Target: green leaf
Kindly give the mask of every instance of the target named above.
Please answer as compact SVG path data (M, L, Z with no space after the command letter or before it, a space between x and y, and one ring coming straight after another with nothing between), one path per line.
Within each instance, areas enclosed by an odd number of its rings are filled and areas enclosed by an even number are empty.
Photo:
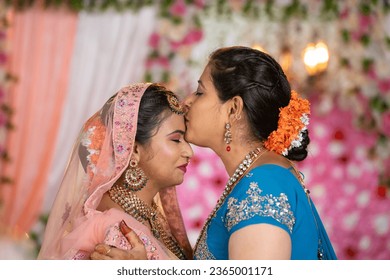
M144 76L144 80L147 82L152 82L152 74L148 71L147 70Z
M164 71L162 75L162 80L164 83L168 83L168 82L170 78L170 72L168 71Z
M84 8L83 5L83 1L81 0L70 0L69 5L72 10L76 11L80 11ZM91 6L94 5L94 1L92 1L91 4Z
M273 9L274 1L272 0L267 0L265 7L265 11L268 16L272 19L274 18Z
M364 72L367 72L370 68L374 62L372 58L363 58L362 61L362 67Z
M343 40L345 43L349 43L350 41L350 32L348 30L344 29L340 32L342 32L342 36Z
M378 95L372 98L371 98L370 102L370 106L374 109L380 113L382 113L388 110L389 108L385 100L380 97L379 94Z
M361 43L365 46L368 46L370 44L371 40L370 36L367 34L363 34L360 38Z
M364 1L361 3L360 4L359 9L362 14L365 15L369 15L371 12L371 7L369 3L365 3Z
M385 39L384 38L386 44L389 49L390 47L390 37L386 36Z
M350 65L349 59L344 57L340 59L340 65L343 67L349 67Z

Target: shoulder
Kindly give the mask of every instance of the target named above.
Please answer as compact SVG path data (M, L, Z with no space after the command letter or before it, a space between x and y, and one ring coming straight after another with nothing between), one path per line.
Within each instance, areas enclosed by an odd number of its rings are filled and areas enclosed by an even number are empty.
M293 175L289 169L278 165L272 164L266 164L264 165L258 166L248 172L248 174L242 178L235 188L235 191L237 195L247 192L247 190L257 188L264 194L277 195L279 196L282 193L288 196L295 196L296 189L300 186L300 184L296 177Z
M224 218L225 225L229 232L233 233L239 229L251 224L265 223L275 225L282 228L291 234L295 221L295 211L297 203L297 195L298 189L295 185L300 183L288 169L277 165L268 164L259 166L250 171L234 188L227 200L226 211Z

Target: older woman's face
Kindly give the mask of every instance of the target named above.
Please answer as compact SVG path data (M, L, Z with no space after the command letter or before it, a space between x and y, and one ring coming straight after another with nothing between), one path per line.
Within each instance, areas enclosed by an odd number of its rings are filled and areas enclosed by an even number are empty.
M199 146L212 148L216 145L220 145L223 141L224 127L224 123L221 119L221 111L222 105L212 81L209 68L207 65L198 82L198 86L196 91L185 98L184 103L187 110L185 117L187 131L186 129L185 139L189 142Z

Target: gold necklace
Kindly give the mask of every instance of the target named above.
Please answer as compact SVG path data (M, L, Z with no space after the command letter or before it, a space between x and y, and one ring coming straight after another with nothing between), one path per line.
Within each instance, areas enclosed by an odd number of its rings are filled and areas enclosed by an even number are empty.
M184 260L186 258L183 250L173 236L169 235L164 229L160 221L164 216L159 212L157 204L153 201L151 207L149 206L137 196L133 192L129 191L124 187L119 185L114 185L109 191L109 195L112 200L123 208L125 212L132 216L141 223L148 222L151 228L151 231L156 238L164 243L166 247L180 259Z
M232 191L234 187L245 175L249 170L253 163L263 155L267 150L263 148L257 148L246 155L244 159L238 166L233 174L229 179L226 185L222 194L218 200L216 205L212 211L209 215L200 233L195 246L194 251L195 253L202 237L205 233L212 219L215 217L216 213L223 204L228 196Z

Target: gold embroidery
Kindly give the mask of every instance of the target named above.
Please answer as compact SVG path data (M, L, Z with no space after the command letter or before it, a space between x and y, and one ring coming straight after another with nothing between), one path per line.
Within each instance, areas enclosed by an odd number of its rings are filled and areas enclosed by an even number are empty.
M294 213L289 209L291 208L286 195L282 192L278 197L271 194L261 195L262 191L258 186L257 182L251 182L246 193L248 197L240 201L236 198L232 197L228 199L228 208L225 221L224 222L226 227L229 231L240 222L251 218L255 216L271 217L273 218L282 224L286 225L291 233L292 232L295 221Z

